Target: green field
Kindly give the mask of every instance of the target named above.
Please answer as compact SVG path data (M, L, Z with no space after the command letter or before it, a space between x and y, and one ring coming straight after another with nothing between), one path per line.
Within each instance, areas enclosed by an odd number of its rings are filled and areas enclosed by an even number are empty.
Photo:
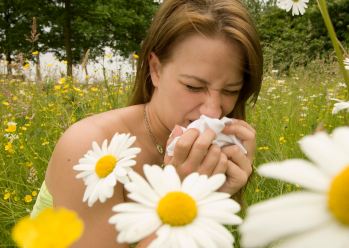
M44 178L46 167L55 144L64 130L76 121L92 114L124 106L128 99L131 78L122 82L118 79L87 84L82 84L68 80L50 80L40 83L4 79L0 79L0 198L0 247L13 246L10 236L11 229L19 218L29 213L35 201L38 190ZM300 138L317 130L324 129L329 132L338 126L349 124L349 115L344 110L336 115L331 114L334 102L331 98L346 99L347 89L337 70L337 65L327 65L319 61L308 64L308 68L299 68L290 70L287 75L269 71L265 73L261 93L256 105L248 107L248 121L257 129L257 151L254 166L257 167L261 164L272 161L303 157L297 142ZM265 179L254 175L251 179L246 191L245 197L248 204L298 189L297 185L293 185ZM7 128L8 121L17 123L15 132L10 132Z

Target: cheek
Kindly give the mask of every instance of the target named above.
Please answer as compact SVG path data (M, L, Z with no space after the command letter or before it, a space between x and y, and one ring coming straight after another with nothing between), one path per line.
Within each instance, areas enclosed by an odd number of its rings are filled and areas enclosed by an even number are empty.
M194 108L198 105L200 104L200 98L199 94L194 94L185 89L180 83L176 82L171 82L171 86L169 84L166 90L167 93L164 100L168 100L172 107L185 112L189 111ZM187 113L183 113L181 114L185 114Z
M230 113L231 113L235 106L237 102L238 98L238 96L225 96L227 97L223 97L222 104L223 111L223 115L225 116Z

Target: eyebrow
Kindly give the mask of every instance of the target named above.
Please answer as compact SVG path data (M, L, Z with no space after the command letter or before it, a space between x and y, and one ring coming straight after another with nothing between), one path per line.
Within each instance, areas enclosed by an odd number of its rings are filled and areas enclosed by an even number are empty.
M210 83L204 79L201 78L193 75L184 74L180 74L179 76L187 78L194 79L204 84L205 84L209 85ZM238 86L242 84L243 84L243 80L238 80L240 81L233 82L226 85L227 86Z

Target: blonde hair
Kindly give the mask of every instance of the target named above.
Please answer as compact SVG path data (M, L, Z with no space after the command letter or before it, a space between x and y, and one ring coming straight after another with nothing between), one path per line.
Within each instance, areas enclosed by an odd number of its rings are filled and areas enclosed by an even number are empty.
M138 62L136 78L130 105L145 103L150 101L154 88L151 80L148 60L151 52L155 52L161 63L165 63L170 60L174 46L182 40L192 34L198 33L209 37L222 36L232 42L238 44L241 48L245 57L244 84L236 104L233 111L226 116L231 117L245 119L245 107L247 100L251 97L252 102L256 101L261 87L263 59L258 35L247 10L240 0L165 0L161 5L148 31L147 36L143 42L141 51Z

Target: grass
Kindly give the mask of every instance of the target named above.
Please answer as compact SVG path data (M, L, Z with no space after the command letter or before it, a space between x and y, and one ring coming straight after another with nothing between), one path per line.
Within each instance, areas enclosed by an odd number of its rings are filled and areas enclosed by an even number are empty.
M13 246L10 236L11 229L17 220L30 212L43 179L49 159L56 142L64 130L73 123L82 118L103 111L124 106L129 96L129 81L120 81L114 80L93 84L80 84L67 79L63 79L59 81L48 81L42 84L12 80L0 79L0 247ZM346 99L346 89L338 75L335 65L325 65L318 61L311 64L306 68L298 68L290 71L288 75L266 72L261 93L256 105L248 107L248 121L257 129L257 151L254 166L257 167L261 164L272 161L304 157L296 143L300 138L321 128L330 131L339 126L348 124L349 115L343 111L334 116L330 113L334 103L330 98ZM247 188L245 197L248 204L299 189L295 185L264 179L254 174ZM9 121L17 122L16 131L9 134L5 130Z

